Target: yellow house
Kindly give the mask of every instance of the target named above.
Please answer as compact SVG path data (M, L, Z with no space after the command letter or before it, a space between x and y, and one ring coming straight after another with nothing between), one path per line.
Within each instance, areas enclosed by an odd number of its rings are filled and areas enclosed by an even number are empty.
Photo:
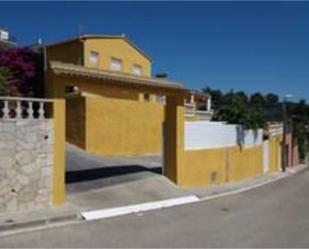
M151 58L134 44L124 35L84 35L76 38L52 44L46 47L46 55L47 61L56 61L93 68L109 71L122 75L131 75L143 77L151 77ZM84 87L83 93L96 93L100 95L106 95L119 98L137 99L144 100L142 99L150 100L154 97L146 93L142 94L128 90L128 91L115 92L113 89L101 89L103 88L93 90ZM54 95L48 91L51 91L51 87L47 87L47 95Z
M83 35L77 38L49 45L45 49L48 66L45 85L46 93L49 97L66 98L66 140L89 152L99 155L133 155L160 154L164 148L164 174L179 185L198 186L210 184L215 178L218 183L234 180L238 180L262 174L262 149L261 145L246 149L235 146L231 148L186 151L184 146L185 136L185 104L192 104L195 93L187 89L181 84L164 79L160 79L151 77L151 58L124 36ZM278 151L279 138L274 138L270 143L270 167L272 171L277 171L279 150ZM200 113L193 109L190 113ZM188 117L195 120L193 116Z
M79 37L46 46L45 51L49 68L47 72L45 86L47 96L54 97L65 97L67 105L66 111L67 141L76 145L90 152L100 155L127 155L160 154L163 148L163 134L162 129L164 118L164 107L165 97L170 94L174 94L175 89L184 89L183 85L175 82L151 77L151 58L134 44L124 35L117 36L103 35L84 35ZM61 80L62 84L56 83L54 71L65 75ZM70 78L74 74L75 79Z

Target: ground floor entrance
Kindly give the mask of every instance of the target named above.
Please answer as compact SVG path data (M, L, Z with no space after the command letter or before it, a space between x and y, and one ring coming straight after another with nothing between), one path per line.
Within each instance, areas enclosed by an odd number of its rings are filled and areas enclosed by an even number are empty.
M110 75L101 70L93 70L80 66L62 63L50 62L50 67L47 74L47 93L53 97L67 99L66 88L78 89L84 102L76 103L66 108L66 136L71 141L77 141L75 144L89 154L99 156L95 158L75 151L68 151L67 164L60 173L66 173L66 178L61 180L61 185L67 183L67 190L72 192L89 188L98 185L106 186L114 182L123 181L133 176L141 175L140 172L159 175L164 180L178 184L181 179L184 161L182 157L184 148L184 99L190 92L180 84L154 78L124 76L126 75ZM159 159L164 167L163 173L165 178L145 163L145 159L141 158L134 162L125 160L125 168L122 161L116 164L112 162L105 164L101 161L110 160L107 156L123 156L158 154L152 152L157 152L163 155L163 159ZM132 91L145 94L152 94L158 96L164 96L164 106L125 98L121 96L113 96L103 87L113 88L115 92ZM82 115L75 115L77 110L81 110ZM136 189L148 189L136 185ZM101 202L106 202L107 198L101 198ZM83 167L77 170L69 167ZM159 167L159 163L155 163L155 167ZM120 176L116 181L115 175ZM87 165L93 166L87 169Z
M97 156L93 154L85 152L85 151L71 144L67 144L66 155L66 181L67 193L72 194L81 193L87 191L96 190L104 187L108 187L129 182L136 181L157 176L162 174L162 155L134 156L126 157L122 156L108 157Z
M156 155L121 157L111 157L97 156L87 152L73 145L67 144L66 155L66 186L68 203L77 206L84 211L89 211L131 205L138 203L157 201L185 196L186 194L167 178L162 174L163 159L161 155Z

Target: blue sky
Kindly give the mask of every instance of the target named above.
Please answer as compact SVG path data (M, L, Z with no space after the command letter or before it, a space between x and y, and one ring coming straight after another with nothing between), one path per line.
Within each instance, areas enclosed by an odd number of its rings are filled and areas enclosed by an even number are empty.
M5 25L18 40L21 45L35 43L36 37L41 36L45 42L52 42L75 36L78 31L78 26L83 24L85 33L115 34L124 33L154 59L153 68L154 73L163 71L168 73L170 78L184 83L189 88L200 89L207 85L213 88L219 88L226 92L230 89L241 90L251 93L256 91L277 93L281 96L288 93L309 100L309 2L53 2L0 2L0 25Z

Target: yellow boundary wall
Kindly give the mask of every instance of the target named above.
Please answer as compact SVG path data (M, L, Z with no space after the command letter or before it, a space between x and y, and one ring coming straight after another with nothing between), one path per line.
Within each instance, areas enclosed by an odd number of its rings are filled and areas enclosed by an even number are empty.
M269 147L270 153L269 151L270 159L269 166L270 172L275 172L280 170L281 164L281 145L282 135L278 135L274 136L271 136L269 139Z
M263 150L261 145L248 148L243 148L239 146L228 147L224 148L206 149L185 151L185 170L182 185L191 186L203 186L213 184L218 184L231 181L237 181L256 176L261 175L263 171Z
M67 141L78 146L86 151L103 156L126 156L152 154L162 154L163 138L164 105L151 102L140 102L132 100L100 97L86 97L71 97L67 98L67 119L66 123L67 129Z
M181 175L179 177L180 181L179 184L183 186L207 186L213 184L217 184L248 179L254 177L263 175L263 145L259 145L246 148L240 146L236 146L220 148L191 150L184 151L184 170L180 171ZM270 137L269 156L269 174L280 170L280 159L281 151L280 146L281 136L276 136L274 137Z
M86 132L85 143L87 151L100 155L111 155L115 156L119 155L123 156L152 154L158 154L162 152L162 144L163 138L162 129L164 117L164 106L156 103L144 103L135 101L109 98L86 97L86 122L85 126Z

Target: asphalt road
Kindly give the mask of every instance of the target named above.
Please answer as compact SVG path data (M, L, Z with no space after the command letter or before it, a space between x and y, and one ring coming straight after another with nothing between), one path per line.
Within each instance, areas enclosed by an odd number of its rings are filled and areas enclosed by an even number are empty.
M166 209L96 221L39 231L4 237L0 238L1 247L140 247L276 247L309 247L309 200L308 196L309 186L309 171L307 170L292 176L256 189L239 194L209 201Z

